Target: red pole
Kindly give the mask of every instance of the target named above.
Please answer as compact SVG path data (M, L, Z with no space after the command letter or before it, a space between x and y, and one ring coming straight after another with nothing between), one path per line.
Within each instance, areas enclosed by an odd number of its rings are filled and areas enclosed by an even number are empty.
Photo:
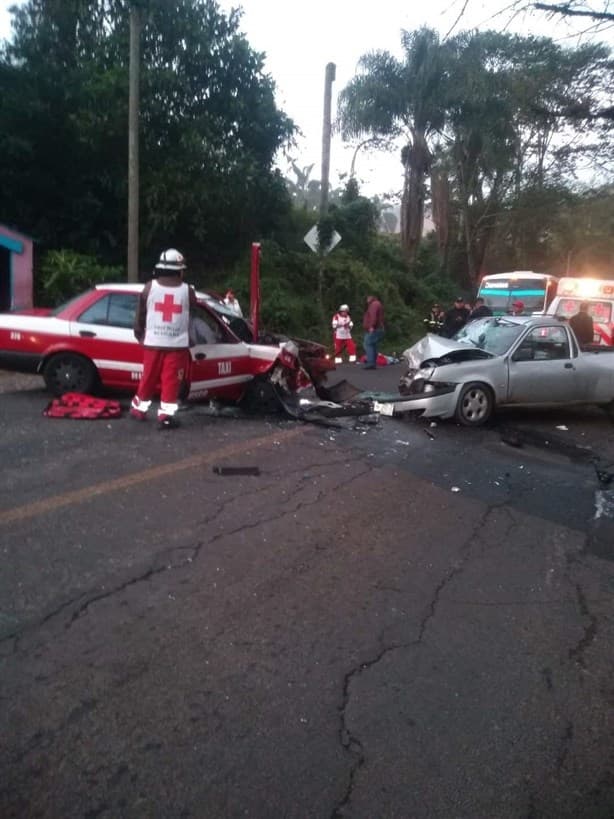
M258 340L260 304L260 261L261 243L254 242L251 246L251 265L250 288L250 316L253 330L254 342Z

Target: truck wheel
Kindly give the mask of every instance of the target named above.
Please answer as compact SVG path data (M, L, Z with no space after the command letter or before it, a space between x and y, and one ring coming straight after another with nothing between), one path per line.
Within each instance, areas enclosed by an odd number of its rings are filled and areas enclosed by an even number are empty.
M97 371L93 363L85 357L71 353L58 353L50 358L44 366L42 374L48 391L54 395L58 396L68 392L75 392L88 393L93 391L97 384Z
M477 382L473 382L464 386L460 394L456 408L455 415L457 421L462 425L475 427L483 425L488 421L492 414L494 406L494 398L491 389L486 385Z

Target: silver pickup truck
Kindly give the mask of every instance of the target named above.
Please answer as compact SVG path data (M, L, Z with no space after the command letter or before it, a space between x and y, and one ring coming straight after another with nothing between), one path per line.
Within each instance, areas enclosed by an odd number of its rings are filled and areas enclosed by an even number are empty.
M416 410L426 417L454 418L464 426L478 426L485 423L497 407L516 406L557 407L569 405L595 404L604 408L614 420L614 347L601 347L587 351L581 350L573 331L565 322L550 316L529 317L492 317L472 321L450 340L430 333L402 354L408 369L400 380L399 390L403 398L382 411L392 415Z

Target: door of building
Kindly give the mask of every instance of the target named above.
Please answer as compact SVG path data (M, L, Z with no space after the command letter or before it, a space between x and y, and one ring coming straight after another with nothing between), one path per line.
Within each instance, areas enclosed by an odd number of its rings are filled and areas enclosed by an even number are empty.
M10 250L0 246L0 311L8 311L11 307L11 279Z

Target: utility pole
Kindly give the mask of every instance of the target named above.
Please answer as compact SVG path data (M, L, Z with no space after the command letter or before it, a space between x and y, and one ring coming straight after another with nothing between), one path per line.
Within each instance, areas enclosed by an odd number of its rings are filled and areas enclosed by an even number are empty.
M331 121L332 85L336 76L336 65L331 62L326 65L325 75L324 104L322 138L321 192L320 197L320 227L327 216L328 211L330 160L331 136ZM318 291L318 301L321 317L324 318L323 299L324 264L325 250L322 246L322 234L319 230L318 248L319 252Z
M331 134L332 127L331 121L332 85L336 77L336 67L334 63L328 63L326 67L325 78L322 142L321 190L320 205L320 219L326 216L328 208L329 186L330 160Z
M132 1L130 8L130 41L129 64L129 101L128 124L128 228L127 273L129 282L138 282L139 276L139 118L140 54L141 10L138 2Z

